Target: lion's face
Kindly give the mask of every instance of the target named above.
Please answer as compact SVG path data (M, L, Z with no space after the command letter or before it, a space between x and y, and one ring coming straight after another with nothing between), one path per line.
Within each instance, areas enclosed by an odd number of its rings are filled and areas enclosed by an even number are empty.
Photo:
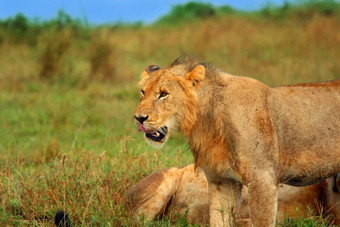
M185 75L180 75L166 68L159 68L159 66L151 65L145 69L142 75L140 97L140 103L135 113L135 117L138 129L140 131L144 132L146 140L153 146L160 147L165 143L168 138L171 131L178 128L182 129L194 121L195 109L194 109L197 102L197 91L204 76L204 67L200 65L190 72Z

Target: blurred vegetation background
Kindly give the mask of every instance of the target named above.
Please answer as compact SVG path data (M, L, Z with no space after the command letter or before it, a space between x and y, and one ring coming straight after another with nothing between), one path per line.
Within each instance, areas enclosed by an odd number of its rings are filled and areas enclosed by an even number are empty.
M128 218L123 205L124 196L131 185L157 169L175 166L180 167L193 161L183 135L174 134L162 150L156 150L145 144L142 134L137 131L132 117L139 100L138 80L143 69L150 64L166 66L180 55L193 54L204 61L210 62L229 73L256 78L272 86L295 83L340 79L340 2L335 0L307 0L294 3L286 3L279 7L268 5L257 11L245 12L226 6L217 7L208 3L194 2L174 6L172 11L152 24L144 25L140 23L93 26L86 21L73 18L64 11L59 11L55 18L48 21L30 20L18 13L14 18L0 19L0 225L20 226L24 225L39 226L52 225L55 212L59 209L67 210L75 225L151 226L170 225L166 219L151 223ZM294 220L295 226L303 226L306 222L316 226L327 225L320 218L302 216L301 220ZM281 223L283 227L291 224Z

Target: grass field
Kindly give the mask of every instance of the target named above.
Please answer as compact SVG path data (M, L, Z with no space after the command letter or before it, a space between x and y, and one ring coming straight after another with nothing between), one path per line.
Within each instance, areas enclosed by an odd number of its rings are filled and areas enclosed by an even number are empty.
M141 72L148 65L154 63L165 66L182 54L194 54L232 74L254 77L272 86L284 84L330 80L340 78L340 14L323 15L316 13L302 17L294 15L281 19L243 15L220 16L177 25L121 26L90 28L82 36L70 27L48 29L38 34L36 42L14 41L5 29L0 30L0 220L0 226L51 226L57 209L66 209L75 225L132 226L165 226L170 225L166 220L153 223L149 223L128 218L122 205L124 196L131 185L157 169L188 164L193 161L185 139L181 134L173 134L163 149L156 150L145 143L134 122L133 115L139 99L138 79ZM294 226L322 226L316 217L297 220ZM289 221L281 226L290 226Z

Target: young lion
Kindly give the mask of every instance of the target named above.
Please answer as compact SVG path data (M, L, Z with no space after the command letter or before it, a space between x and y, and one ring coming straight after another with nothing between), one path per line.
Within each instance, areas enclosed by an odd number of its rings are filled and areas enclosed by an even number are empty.
M200 169L195 169L193 164L180 168L176 168L164 169L156 172L143 179L131 188L126 198L126 206L130 216L140 218L143 214L149 221L166 215L172 223L177 221L178 215L182 216L186 216L188 223L194 224L205 225L209 224L209 213L207 211L209 207L208 200L208 184L204 174ZM336 182L340 183L340 175L328 179L318 184L305 187L297 187L280 184L278 196L278 220L281 221L286 217L307 217L310 215L326 215L330 214L334 217L337 218L335 224L340 224L340 185L336 186ZM235 215L237 226L242 226L247 225L249 217L247 187L242 186L242 198L239 205L238 214Z
M272 88L254 79L230 75L210 65L205 65L190 57L178 59L168 67L164 68L154 65L148 66L142 74L141 85L141 101L135 113L138 129L144 132L147 141L155 145L162 145L167 139L171 130L180 129L188 139L191 150L195 158L195 165L203 169L208 181L209 193L210 225L215 226L231 225L230 212L241 193L241 184L248 186L251 225L257 226L274 226L277 208L278 184L283 183L295 186L305 186L320 182L340 171L340 80L328 82L295 85Z

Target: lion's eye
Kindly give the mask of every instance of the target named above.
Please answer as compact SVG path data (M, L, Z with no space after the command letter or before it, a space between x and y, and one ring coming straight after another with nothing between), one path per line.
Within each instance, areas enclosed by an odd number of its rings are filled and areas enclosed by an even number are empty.
M141 90L141 95L144 96L145 92L144 90Z
M166 92L161 92L159 96L159 99L167 96L169 94Z

